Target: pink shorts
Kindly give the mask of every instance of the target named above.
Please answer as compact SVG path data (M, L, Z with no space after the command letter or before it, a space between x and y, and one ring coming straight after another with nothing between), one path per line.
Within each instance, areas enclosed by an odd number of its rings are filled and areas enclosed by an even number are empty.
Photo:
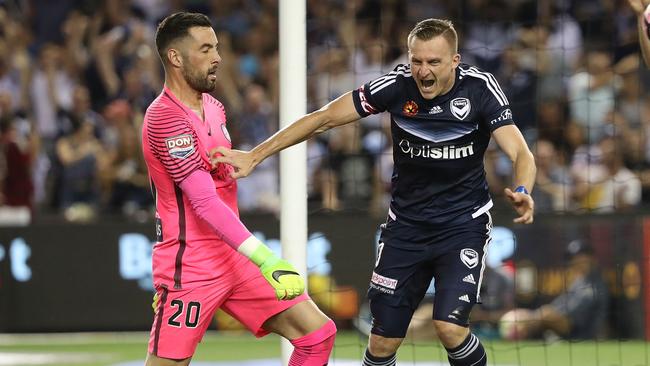
M157 289L160 300L154 319L150 336L148 352L161 358L180 359L191 357L211 322L217 308L221 308L248 328L255 336L261 337L269 333L261 327L266 320L298 303L310 299L306 293L292 300L280 301L276 299L274 289L264 278L257 267L247 260L244 265L227 278L223 278L203 286L179 290L161 288Z

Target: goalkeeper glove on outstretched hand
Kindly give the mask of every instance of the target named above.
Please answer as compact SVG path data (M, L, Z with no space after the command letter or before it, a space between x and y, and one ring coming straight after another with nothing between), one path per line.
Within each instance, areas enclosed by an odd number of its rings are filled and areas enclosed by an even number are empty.
M305 285L303 280L291 264L273 254L264 261L260 267L260 271L267 281L274 287L278 300L290 300L304 293Z
M240 253L248 256L250 260L258 266L263 276L271 285L274 289L278 300L290 300L302 294L305 289L305 284L303 279L291 264L275 255L268 247L254 237L250 237L238 249Z

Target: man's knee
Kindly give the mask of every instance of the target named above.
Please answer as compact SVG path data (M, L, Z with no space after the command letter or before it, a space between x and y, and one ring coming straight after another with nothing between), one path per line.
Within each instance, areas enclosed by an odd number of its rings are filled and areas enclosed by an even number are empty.
M438 336L443 345L448 348L452 348L458 346L466 338L469 333L469 329L450 322L443 321L439 320L434 320L434 325Z
M371 334L369 340L368 349L370 353L374 356L379 357L386 357L395 354L402 342L404 338L388 338L374 334Z
M323 326L316 330L299 338L293 339L290 341L296 348L308 348L316 346L321 349L326 349L330 350L333 348L335 336L337 331L335 323L330 318Z
M269 331L280 335L290 340L302 337L319 329L327 323L332 321L325 314L321 312L315 304L310 300L306 300L298 303L286 310L270 318L264 323L263 328Z
M400 306L396 307L387 305L380 302L371 300L370 305L373 320L371 333L386 338L400 339L406 336L407 330L413 314L414 310L406 306Z

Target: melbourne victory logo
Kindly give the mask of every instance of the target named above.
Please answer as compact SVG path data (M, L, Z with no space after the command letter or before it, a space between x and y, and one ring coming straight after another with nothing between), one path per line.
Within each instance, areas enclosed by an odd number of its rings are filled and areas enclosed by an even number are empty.
M468 116L471 110L471 105L469 99L465 98L455 98L450 102L450 106L451 112L457 119L464 120Z

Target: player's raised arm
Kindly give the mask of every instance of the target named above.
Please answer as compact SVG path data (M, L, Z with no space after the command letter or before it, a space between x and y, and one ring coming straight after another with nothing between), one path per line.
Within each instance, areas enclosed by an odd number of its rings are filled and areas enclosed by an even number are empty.
M267 139L249 152L228 149L221 147L211 151L211 164L226 163L231 165L236 169L232 175L235 178L246 177L261 162L268 157L286 148L306 140L313 136L335 127L356 121L361 117L357 111L353 101L352 92L348 92L314 112L307 114Z
M500 148L503 150L513 163L515 191L513 191L509 188L505 188L505 194L519 215L513 222L529 224L533 222L534 206L534 202L529 193L533 188L535 179L536 169L534 158L518 128L513 125L507 125L494 130L492 134Z
M628 0L629 4L634 11L637 17L639 40L640 46L645 63L647 67L650 67L650 32L649 28L650 20L650 0Z

